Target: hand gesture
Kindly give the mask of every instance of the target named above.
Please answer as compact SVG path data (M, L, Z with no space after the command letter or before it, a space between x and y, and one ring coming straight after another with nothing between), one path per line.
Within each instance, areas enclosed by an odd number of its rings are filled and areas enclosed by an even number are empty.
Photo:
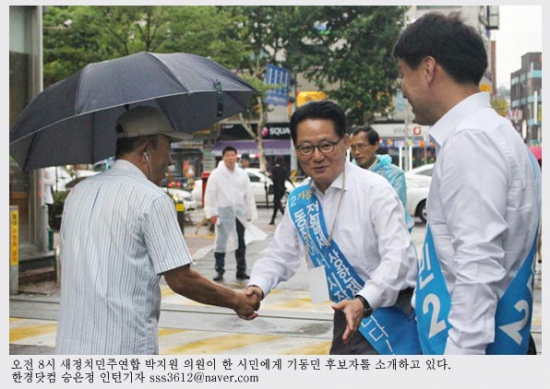
M344 300L332 306L333 310L342 310L345 315L347 324L346 329L342 337L343 343L348 344L351 339L359 329L359 326L363 317L364 308L363 304L360 300L356 299L350 300Z
M236 301L234 309L237 314L241 319L248 320L252 320L259 315L255 312L259 308L260 304L256 296L250 296L246 294L241 292L236 292Z

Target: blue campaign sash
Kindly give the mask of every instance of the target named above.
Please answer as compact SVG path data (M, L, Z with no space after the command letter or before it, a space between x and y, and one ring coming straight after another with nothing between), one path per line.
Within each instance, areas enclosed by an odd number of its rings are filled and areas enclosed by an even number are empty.
M419 263L416 291L416 309L419 338L423 353L439 355L444 354L449 331L451 327L448 320L451 303L450 295L436 255L431 231L428 225L423 252L423 257ZM536 233L535 240L525 261L499 301L495 315L495 342L487 346L486 354L498 354L521 355L526 354L529 342L532 314L534 279L534 258L536 250Z
M311 192L308 184L296 188L291 192L288 202L288 208L299 235L308 250L308 254L315 267L325 266L330 297L332 301L337 302L347 299L353 299L357 293L362 289L365 283L350 264L334 241L327 247L328 235L324 221L323 212L317 197ZM414 355L419 354L420 350L414 317L409 317L398 307L377 308L371 316L362 320L359 331L380 355L403 354Z
M451 305L451 298L439 264L431 231L428 224L423 251L423 256L419 261L416 290L416 303L417 325L421 347L424 354L444 355L448 334L451 327L448 321L448 317ZM538 227L531 249L516 275L497 304L495 315L495 341L487 346L486 354L524 355L527 351L529 342L531 325L534 283L534 261L538 232ZM536 183L540 185L540 168L530 152L530 161L532 165ZM538 199L540 211L540 194Z

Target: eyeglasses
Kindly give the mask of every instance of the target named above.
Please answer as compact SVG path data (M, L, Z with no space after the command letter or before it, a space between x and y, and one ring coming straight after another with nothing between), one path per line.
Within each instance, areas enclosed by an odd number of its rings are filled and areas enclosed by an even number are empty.
M316 148L322 153L325 154L332 152L334 149L335 145L339 143L343 139L342 137L335 141L329 141L327 140L323 141L317 145L314 145L308 142L305 142L298 146L296 146L296 150L303 156L308 156L313 154Z
M366 150L369 145L364 143L359 143L355 145L351 145L350 148L352 152L356 152L354 151L356 150L360 152Z

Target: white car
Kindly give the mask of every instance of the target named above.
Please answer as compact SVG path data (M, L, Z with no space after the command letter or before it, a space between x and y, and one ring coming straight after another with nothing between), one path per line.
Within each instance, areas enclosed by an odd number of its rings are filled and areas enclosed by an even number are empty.
M197 203L193 197L192 193L186 190L175 188L162 187L162 190L170 196L174 201L183 202L185 207L185 211L194 211L197 207Z
M53 187L54 192L65 192L69 190L82 180L90 176L97 175L95 174L99 173L91 170L74 170L71 172L66 168L62 166L57 166L59 167L55 167L54 177L53 177L56 182Z
M246 168L245 170L248 174L249 178L251 182L255 201L257 205L271 205L273 200L273 194L268 194L266 198L266 190L268 193L270 185L272 185L272 180L267 176L265 172L258 168ZM202 180L199 179L195 181L192 193L193 197L197 204L203 207L202 198ZM285 181L285 186L288 193L295 188L289 183ZM283 198L283 204L286 202L285 198ZM299 184L295 183L296 187Z
M434 164L429 164L415 168L405 173L407 189L407 202L408 212L414 217L419 217L425 224L427 221L427 214L426 207L428 194L431 181L431 176Z

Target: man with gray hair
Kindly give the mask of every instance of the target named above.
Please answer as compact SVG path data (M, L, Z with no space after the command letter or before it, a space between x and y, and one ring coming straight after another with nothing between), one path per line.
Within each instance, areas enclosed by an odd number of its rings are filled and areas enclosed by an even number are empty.
M162 275L171 289L181 295L198 302L231 308L243 319L253 319L259 305L256 299L209 281L191 268L192 259L179 227L173 202L158 186L165 177L168 166L172 164L170 142L182 139L183 135L176 132L162 112L152 107L140 106L125 112L118 118L116 162L109 170L85 180L73 188L65 203L60 236L60 249L62 265L61 300L56 343L56 354L158 354L158 325L161 298L160 281Z

